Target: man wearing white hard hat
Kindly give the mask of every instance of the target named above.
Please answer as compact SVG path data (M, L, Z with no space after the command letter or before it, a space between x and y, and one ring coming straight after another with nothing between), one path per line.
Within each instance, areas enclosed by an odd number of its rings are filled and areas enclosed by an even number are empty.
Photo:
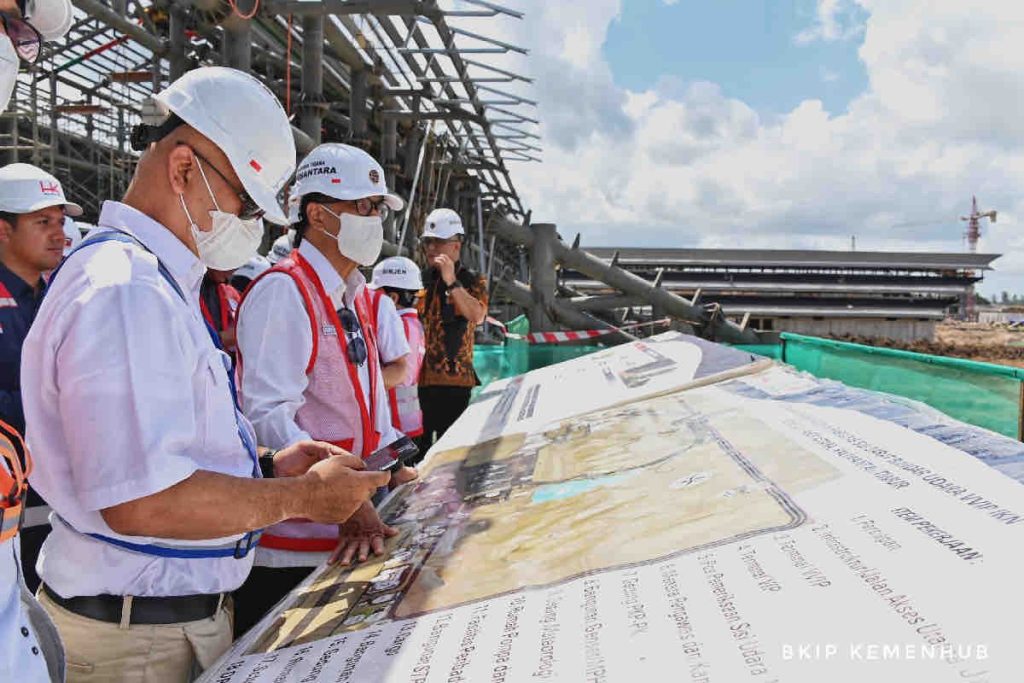
M71 251L81 243L82 239L82 233L76 222L71 218L66 216L63 224L64 240L63 256L67 256Z
M231 279L231 284L239 293L244 293L251 282L264 272L270 269L272 265L266 257L257 254L234 272Z
M370 329L364 278L358 268L375 263L383 242L382 213L403 208L403 200L387 191L382 166L360 148L332 143L318 146L299 164L291 192L297 199L296 249L250 285L240 308L238 327L239 370L243 408L263 443L271 447L309 438L332 442L364 458L401 437L392 425L376 340ZM248 605L255 604L249 596L261 595L267 609L325 559L347 562L383 552L383 540L396 532L382 523L369 503L349 522L341 527L292 520L268 529L259 542L255 571L243 591ZM242 627L260 617L259 611L239 620Z
M416 308L416 298L422 287L420 268L412 260L401 256L394 256L383 260L374 267L370 287L372 324L380 341L381 358L385 365L385 380L388 390L393 426L409 437L416 438L423 434L423 416L418 395L418 382L425 354L424 332ZM403 340L409 351L402 363L388 361L388 357L394 357Z
M96 228L53 274L23 352L23 396L29 443L35 459L34 484L51 506L53 529L39 556L40 600L57 625L67 652L69 681L185 681L217 659L231 645L230 594L247 578L260 529L284 519L301 516L330 524L345 521L389 476L364 470L361 461L328 444L302 441L261 457L253 430L236 405L230 363L203 319L199 303L199 285L208 268L230 270L252 258L263 236L262 218L282 223L285 217L275 197L294 171L295 155L290 124L278 99L252 76L229 68L210 67L188 72L155 97L144 123L133 132L132 145L143 152L124 200L104 203Z
M468 406L472 388L479 383L473 364L473 355L475 327L484 321L488 308L488 296L485 278L465 267L461 261L461 248L465 233L460 216L452 209L438 208L427 216L421 242L428 268L423 276L425 295L419 300L418 309L425 330L426 352L419 384L419 393L424 415L424 432L420 439L420 453L422 458L435 439L439 439Z

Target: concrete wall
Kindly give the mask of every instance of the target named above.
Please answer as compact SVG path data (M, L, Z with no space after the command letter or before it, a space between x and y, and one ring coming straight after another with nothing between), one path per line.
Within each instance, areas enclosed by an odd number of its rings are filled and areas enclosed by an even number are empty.
M823 337L849 335L864 337L874 337L889 338L903 341L926 340L933 340L936 326L938 321L909 319L891 320L844 318L829 319L797 318L774 318L772 322L774 331L786 331L813 336Z

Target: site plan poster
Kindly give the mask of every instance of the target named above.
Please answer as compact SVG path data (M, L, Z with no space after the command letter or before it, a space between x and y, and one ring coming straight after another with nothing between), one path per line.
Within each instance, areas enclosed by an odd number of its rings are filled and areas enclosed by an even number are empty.
M1021 680L1019 615L1024 604L1024 488L1024 447L1008 439L952 420L919 404L810 377L778 363L671 332L492 384L433 450L419 481L396 492L382 508L385 520L401 529L385 557L352 569L322 567L201 679L221 683L344 681L458 682L565 681L819 682L864 681L992 682Z

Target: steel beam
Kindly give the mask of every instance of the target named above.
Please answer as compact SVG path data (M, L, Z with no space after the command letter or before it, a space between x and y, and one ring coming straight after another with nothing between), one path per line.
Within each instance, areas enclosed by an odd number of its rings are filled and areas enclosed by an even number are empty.
M323 98L324 17L320 15L302 16L303 43L302 48L302 94L300 106L300 129L309 136L316 145L320 145L322 132L322 120L325 110Z

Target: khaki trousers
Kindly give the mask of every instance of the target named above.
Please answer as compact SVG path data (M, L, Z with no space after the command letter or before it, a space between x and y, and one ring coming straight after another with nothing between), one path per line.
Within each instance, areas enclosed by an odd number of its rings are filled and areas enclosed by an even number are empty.
M91 619L71 612L54 603L45 593L40 592L38 599L56 625L66 652L66 683L186 683L193 680L206 668L212 665L230 646L232 641L231 606L229 598L214 617L197 621L163 625L130 624L125 626Z

